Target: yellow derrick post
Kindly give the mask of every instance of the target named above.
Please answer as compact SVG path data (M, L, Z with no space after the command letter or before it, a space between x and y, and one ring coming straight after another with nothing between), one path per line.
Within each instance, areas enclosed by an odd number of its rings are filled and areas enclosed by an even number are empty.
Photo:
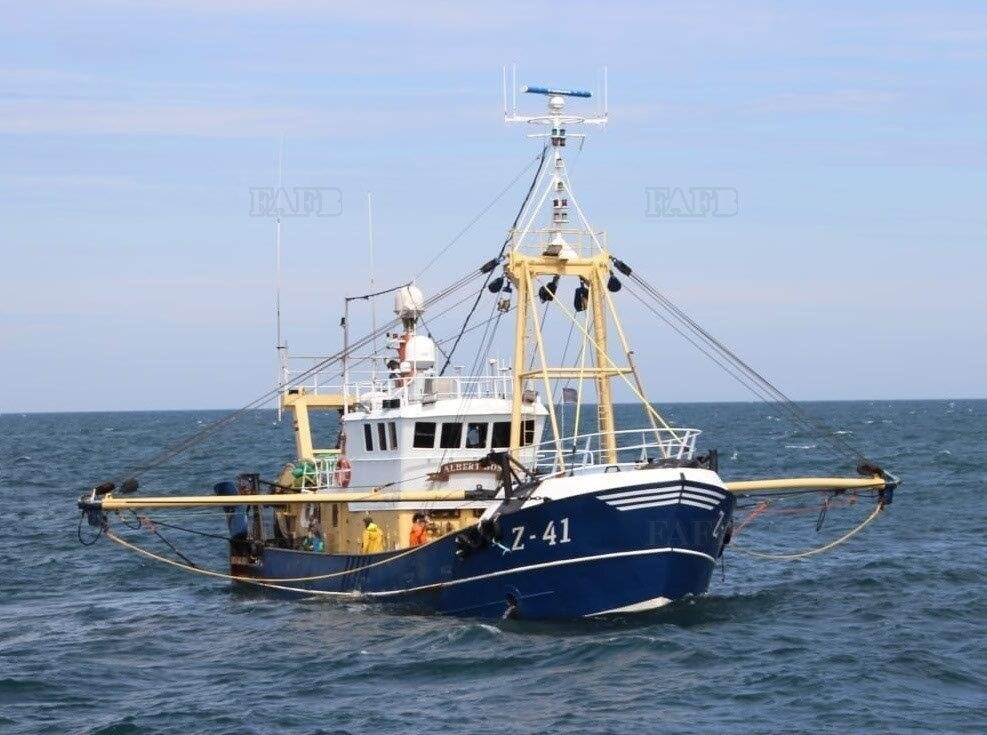
M297 458L301 460L314 460L314 450L309 413L309 409L326 410L338 410L344 408L346 400L342 394L315 394L307 393L303 387L291 389L281 396L281 406L292 411ZM354 399L348 399L352 405Z
M606 284L604 274L608 271L606 261L596 264L589 292L591 304L594 331L596 376L598 400L598 423L605 460L608 464L615 464L617 460L610 376L604 371L611 363L607 349L607 329L603 295Z
M525 274L515 271L515 257L512 253L507 270L508 275L513 283L517 296L513 369L512 374L513 389L512 394L512 405L509 452L515 460L520 461L522 400L525 377L522 371L525 364L525 359L527 332L528 291L530 284Z
M562 438L555 411L553 391L549 375L549 370L540 326L534 300L534 291L530 274L525 267L525 277L529 285L528 289L537 347L541 368L543 382L556 451L556 462L558 471L564 470L565 464L562 443Z
M293 407L293 429L295 437L297 458L300 460L310 460L314 459L314 451L307 405L303 402L297 402Z

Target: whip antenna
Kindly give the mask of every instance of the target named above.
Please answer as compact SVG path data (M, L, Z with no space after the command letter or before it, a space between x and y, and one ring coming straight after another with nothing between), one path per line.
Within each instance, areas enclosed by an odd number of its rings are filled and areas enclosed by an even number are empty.
M278 164L278 183L275 195L275 210L274 214L276 242L276 273L275 296L276 326L276 350L278 357L279 372L277 382L278 389L277 412L277 422L281 423L283 416L283 410L281 396L287 383L287 346L283 339L281 313L282 269L281 212L280 206L283 187L283 159L284 135L280 140Z
M369 271L369 292L373 293L375 289L374 262L374 253L373 249L374 245L372 208L372 193L368 192L367 197L368 231ZM376 333L377 329L376 310L375 301L372 297L370 300L371 320L371 329L372 333ZM376 383L376 361L371 359L372 371L372 378ZM376 336L373 341L373 353L376 358L378 346Z

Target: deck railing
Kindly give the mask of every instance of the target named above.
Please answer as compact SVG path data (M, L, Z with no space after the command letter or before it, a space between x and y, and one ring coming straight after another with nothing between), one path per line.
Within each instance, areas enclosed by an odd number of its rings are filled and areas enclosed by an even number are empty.
M688 460L693 458L700 430L691 428L644 428L622 430L613 432L616 443L617 466L636 465L665 459ZM537 469L542 472L554 473L563 470L577 471L596 466L612 464L608 462L602 440L603 433L593 433L564 438L561 442L564 466L560 468L556 441L552 440L544 441L538 446Z
M388 375L387 371L371 372L351 372L349 381L345 383L340 379L338 366L308 375L306 370L287 370L285 377L286 386L292 388L303 388L311 394L336 393L358 400L365 396L371 396L370 400L376 404L385 398L398 399L403 403L414 402L430 403L441 399L474 398L510 398L512 394L512 380L509 372L503 371L493 374L470 376L457 375L435 376L416 375L408 378ZM304 374L304 380L296 380Z

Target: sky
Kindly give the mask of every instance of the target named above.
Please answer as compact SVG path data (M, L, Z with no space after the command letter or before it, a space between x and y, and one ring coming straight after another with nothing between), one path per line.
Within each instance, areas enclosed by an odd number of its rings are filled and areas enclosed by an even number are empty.
M324 191L323 215L283 218L283 325L292 354L327 354L339 348L342 299L368 289L367 192L374 200L374 268L377 287L405 282L507 187L507 192L416 282L431 294L497 253L530 180L523 172L539 149L524 128L502 122L501 68L517 63L519 84L598 88L603 66L608 68L610 124L568 149L574 189L593 226L607 231L611 249L790 395L800 400L987 397L987 207L987 9L980 3L842 2L335 3L283 1L3 3L0 32L0 412L238 407L271 387L275 376L275 244L272 218L252 210L252 198L276 185L281 142L285 188ZM748 400L751 396L625 295L617 297L650 396L657 401ZM654 191L683 191L714 188L730 200L720 216L654 216ZM369 326L369 308L354 308L354 331ZM430 327L444 335L455 329L448 319ZM538 111L544 100L526 97L523 109ZM475 355L466 351L453 362L469 366Z

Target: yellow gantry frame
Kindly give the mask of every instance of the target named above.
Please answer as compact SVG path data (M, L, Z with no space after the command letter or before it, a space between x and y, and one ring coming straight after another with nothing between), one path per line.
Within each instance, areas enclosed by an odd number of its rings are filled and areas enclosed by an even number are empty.
M635 372L633 366L623 367L615 365L607 352L607 313L604 293L610 272L610 256L605 250L588 257L562 259L558 257L528 255L514 249L508 255L505 272L514 286L517 296L510 452L518 460L521 443L522 400L525 381L538 376L542 378L555 444L558 466L564 467L562 439L556 415L551 380L566 377L593 377L596 381L598 400L598 423L604 459L608 464L616 463L616 455L611 378ZM548 366L536 309L535 294L535 279L540 276L579 276L589 285L592 338L595 354L594 366L577 369ZM529 332L529 318L534 324L532 332L541 367L535 370L525 370Z
M346 401L342 394L311 394L306 392L304 388L295 388L280 397L282 407L292 412L297 458L301 460L314 460L315 449L313 443L309 413L309 409L324 410L340 410L344 408ZM351 405L355 403L355 398L348 398Z

